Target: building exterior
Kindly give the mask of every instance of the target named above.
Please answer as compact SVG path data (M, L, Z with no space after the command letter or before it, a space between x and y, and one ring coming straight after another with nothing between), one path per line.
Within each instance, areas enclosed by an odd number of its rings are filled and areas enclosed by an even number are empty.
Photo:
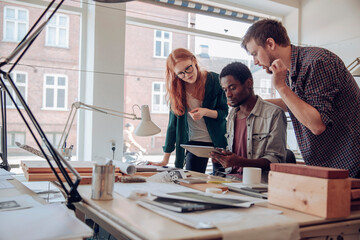
M252 68L255 79L255 92L266 98L270 98L275 96L269 77L262 71L252 66L250 61L246 59L212 56L210 52L213 46L206 45L196 46L196 36L183 33L134 24L130 21L126 28L126 49L125 56L124 93L118 92L124 95L124 112L135 112L140 115L140 110L132 105L149 105L152 119L163 130L160 134L150 137L134 137L145 148L149 154L161 154L167 127L169 110L165 92L165 65L167 56L173 49L181 47L189 49L196 54L200 64L208 70L220 73L221 69L227 64L234 61L241 61L248 65ZM66 122L72 103L78 100L79 72L79 57L81 25L81 15L77 12L59 11L38 37L19 64L13 71L13 78L38 121L52 143L57 146ZM9 55L40 15L44 8L19 1L0 1L0 10L3 14L0 18L0 52L2 57ZM127 17L144 19L148 21L162 21L182 27L193 27L197 24L196 14L170 9L165 9L149 4L136 1L127 4ZM9 98L7 102L8 126L8 138L9 156L25 154L23 150L16 147L15 142L25 143L31 146L36 146L35 142L26 128ZM68 136L67 145L74 145L74 155L76 151L76 119ZM64 4L69 4L75 7L81 7L78 2L69 1ZM131 122L136 126L138 122L130 120L124 120L124 124ZM196 53L197 47L201 47L201 52Z

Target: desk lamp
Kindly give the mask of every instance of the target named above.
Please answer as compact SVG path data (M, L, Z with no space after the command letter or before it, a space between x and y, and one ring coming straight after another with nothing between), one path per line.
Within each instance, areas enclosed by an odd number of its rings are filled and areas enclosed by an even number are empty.
M65 154L69 152L68 148L66 148L66 141L67 139L78 109L83 109L102 113L118 117L130 119L135 120L141 120L140 124L137 127L135 131L135 135L140 136L151 136L156 134L161 131L159 127L153 122L151 120L149 109L148 105L142 105L141 108L137 105L133 105L132 109L132 113L128 113L122 112L115 110L101 107L87 104L80 102L73 102L70 113L67 120L59 142L58 149L65 153ZM136 116L134 108L137 107L141 110L141 117Z
M73 203L83 200L77 190L81 178L79 174L57 151L50 143L41 127L15 84L10 74L28 50L34 41L52 18L54 16L65 0L59 0L57 5L53 6L57 0L51 0L49 4L24 37L8 57L5 57L0 60L0 97L2 120L1 140L2 140L1 146L2 148L1 157L3 160L0 167L5 169L10 170L7 160L6 117L6 94L8 95L36 143L42 154L48 163L52 171L66 195L67 203L68 208L75 210ZM5 84L5 78L8 82L12 90L22 105L23 109L21 111L15 100L13 94ZM37 132L54 161L52 162L44 150L35 134ZM66 187L58 174L53 165L55 162L65 180L67 184ZM13 59L15 59L9 70L3 70L3 66L8 66ZM67 171L67 169L74 175L75 180L72 180ZM52 7L53 9L48 18L45 18L47 13ZM125 2L123 1L107 0L102 2ZM24 114L25 113L29 120L26 119ZM34 133L32 128L36 128ZM68 168L65 170L64 164Z
M351 63L347 66L347 68L351 73L354 77L360 77L360 57L357 58Z

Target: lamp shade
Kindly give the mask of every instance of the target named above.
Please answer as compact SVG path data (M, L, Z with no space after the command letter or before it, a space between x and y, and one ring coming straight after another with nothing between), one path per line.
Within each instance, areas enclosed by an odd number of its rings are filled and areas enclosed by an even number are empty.
M153 122L152 123L149 110L149 106L147 105L142 105L141 108L141 121L140 123L135 130L135 135L140 136L150 136L160 133L161 129Z

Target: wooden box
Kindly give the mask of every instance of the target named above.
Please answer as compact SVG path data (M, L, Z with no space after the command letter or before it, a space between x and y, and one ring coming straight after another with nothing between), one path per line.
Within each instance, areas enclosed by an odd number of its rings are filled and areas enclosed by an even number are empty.
M330 179L293 174L289 173L270 171L269 175L268 194L268 201L269 203L296 210L309 214L325 218L336 218L345 217L350 215L350 207L351 195L350 190L351 182L349 178L335 179Z

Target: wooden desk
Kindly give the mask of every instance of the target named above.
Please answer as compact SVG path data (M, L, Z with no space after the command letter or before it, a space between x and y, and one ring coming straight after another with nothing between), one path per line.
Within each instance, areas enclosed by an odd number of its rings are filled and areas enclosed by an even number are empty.
M84 217L84 215L92 219L117 239L221 239L222 236L219 230L215 229L201 230L197 230L178 223L139 206L133 201L114 193L114 199L110 201L97 201L91 200L91 185L82 185L77 189L85 201L75 204L78 216ZM301 235L302 239L312 236L325 236L311 239L326 239L325 237L330 234L338 236L341 232L351 234L359 234L360 222L360 211L353 212L350 216L344 219L337 219L325 220L321 218L279 207L271 204L263 203L264 207L283 211L284 215L293 219L299 223ZM353 239L359 239L359 236L353 236Z

